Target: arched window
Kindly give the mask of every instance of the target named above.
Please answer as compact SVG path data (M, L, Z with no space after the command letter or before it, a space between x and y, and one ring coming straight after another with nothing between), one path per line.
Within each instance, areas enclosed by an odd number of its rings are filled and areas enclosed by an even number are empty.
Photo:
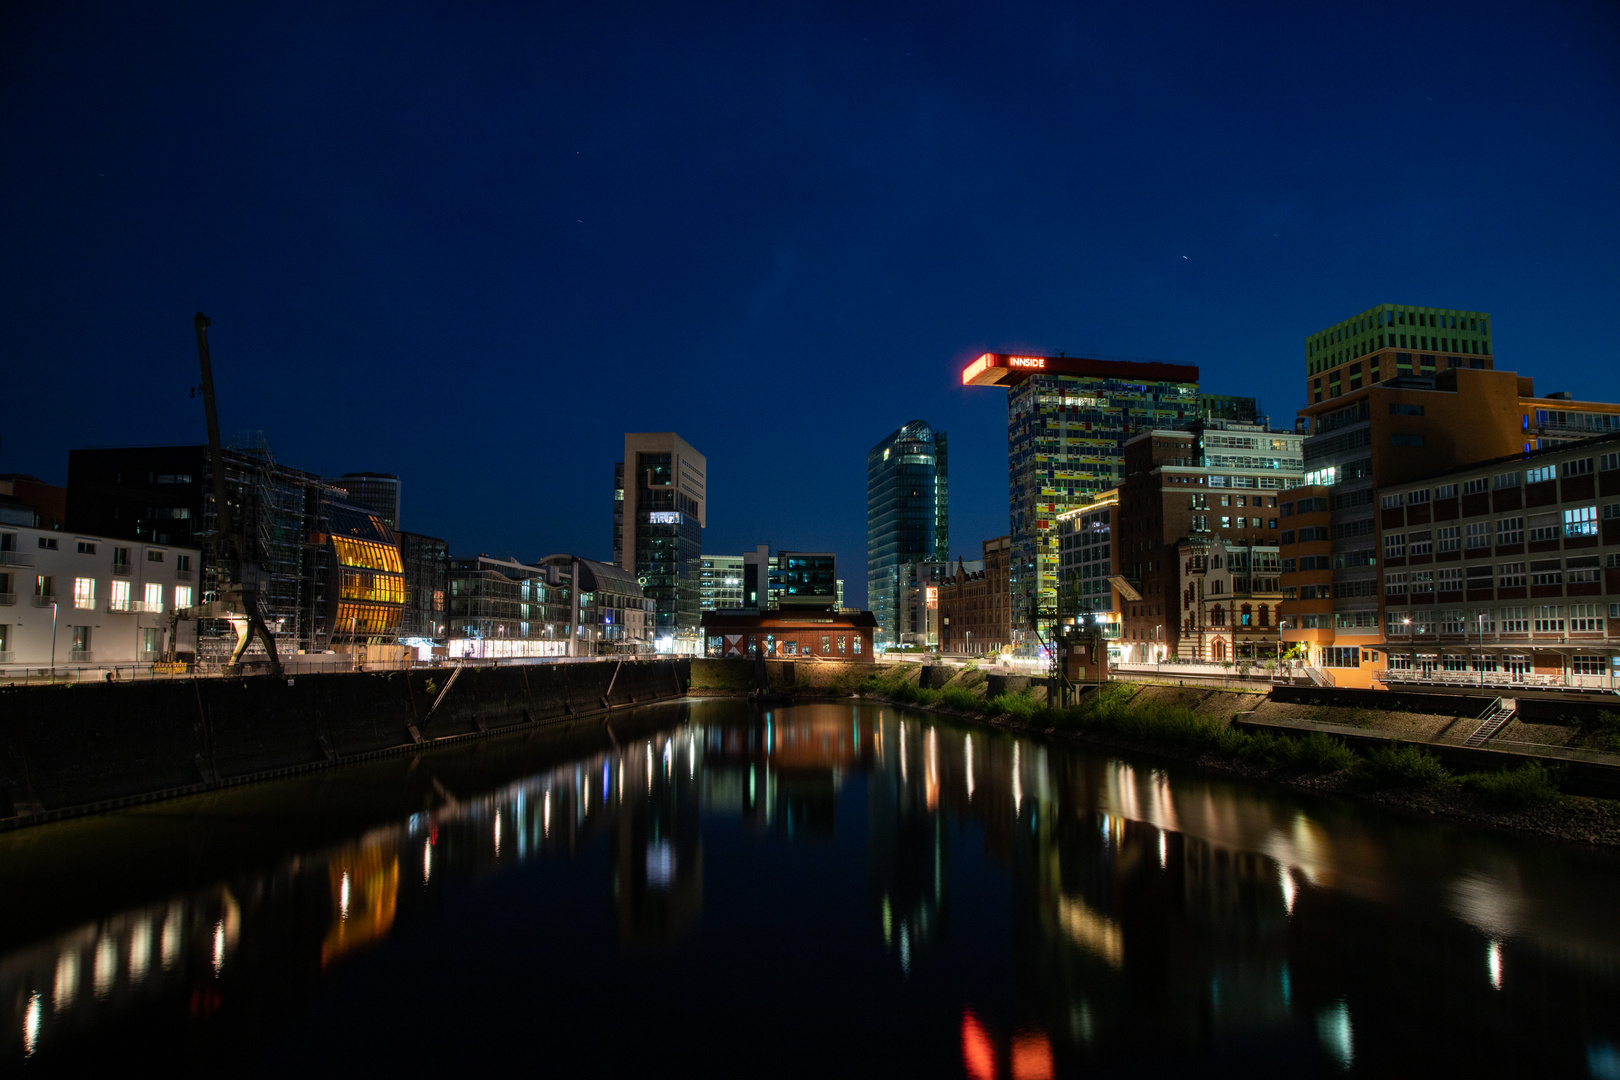
M1211 625L1216 626L1225 626L1225 609L1217 603L1211 611Z
M1225 645L1224 640L1218 639L1212 643L1212 658L1217 661L1221 661L1225 659Z
M1258 609L1258 625L1262 627L1269 627L1269 610L1267 605L1261 604Z

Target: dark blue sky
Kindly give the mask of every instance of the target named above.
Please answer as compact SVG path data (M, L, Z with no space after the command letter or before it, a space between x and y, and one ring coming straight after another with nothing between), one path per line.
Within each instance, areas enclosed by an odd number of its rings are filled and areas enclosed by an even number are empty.
M960 365L985 349L1112 354L1199 364L1207 390L1259 395L1273 418L1288 421L1302 400L1303 337L1380 301L1491 310L1498 365L1534 375L1538 386L1612 401L1620 392L1616 251L1620 228L1620 8L1610 3L797 5L425 3L134 6L18 0L0 14L0 363L0 468L63 482L71 446L201 440L191 313L210 313L225 431L264 430L282 461L316 471L386 470L403 476L405 527L448 537L456 553L609 555L612 471L626 430L678 430L710 460L707 551L734 552L752 544L838 550L853 601L864 595L866 450L914 417L950 430L953 548L967 554L1007 528L1004 394L958 386Z

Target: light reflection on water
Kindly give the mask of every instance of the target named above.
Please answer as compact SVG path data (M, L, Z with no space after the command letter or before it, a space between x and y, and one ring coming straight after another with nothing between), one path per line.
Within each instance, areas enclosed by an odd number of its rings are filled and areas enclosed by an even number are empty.
M802 706L754 714L734 702L695 705L685 726L570 756L492 790L454 793L434 776L432 807L362 831L350 841L120 910L0 955L0 1009L14 1009L0 1045L0 1062L90 1046L125 1015L184 1015L172 1037L229 1023L231 1002L284 993L316 1009L326 974L365 967L408 925L442 931L444 897L510 878L536 862L602 875L591 891L613 915L613 937L595 942L610 958L662 953L705 957L724 928L705 925L705 905L788 906L807 943L832 937L854 942L869 980L893 972L893 1007L949 1009L951 1067L970 1076L1046 1077L1149 1058L1194 1063L1221 1052L1282 1053L1333 1071L1376 1073L1418 1059L1469 1063L1477 1075L1512 1073L1534 1052L1544 1071L1599 1072L1620 1037L1620 935L1608 907L1620 874L1614 857L1261 788L871 706ZM758 861L768 849L786 853L794 888L774 893ZM1012 972L1012 990L972 965L986 948ZM796 851L822 865L819 879L792 872ZM703 984L670 992L725 995L737 989ZM803 961L813 970L821 958L809 943ZM728 868L705 874L706 853Z

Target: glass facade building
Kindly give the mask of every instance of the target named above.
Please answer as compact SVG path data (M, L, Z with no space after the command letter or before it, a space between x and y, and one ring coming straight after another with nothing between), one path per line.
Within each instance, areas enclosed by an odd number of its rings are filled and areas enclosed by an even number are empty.
M945 562L948 557L948 467L946 434L917 419L896 430L872 448L868 456L868 607L877 619L876 642L881 647L897 644L904 595L900 573L903 566L920 562Z
M1137 434L1195 419L1201 410L1197 366L1060 357L1038 357L985 354L963 369L963 385L1002 386L1008 390L1008 441L1012 630L1015 647L1026 656L1038 647L1032 631L1047 639L1056 618L1059 567L1058 518L1061 513L1089 504L1096 495L1117 486L1123 478L1123 445Z

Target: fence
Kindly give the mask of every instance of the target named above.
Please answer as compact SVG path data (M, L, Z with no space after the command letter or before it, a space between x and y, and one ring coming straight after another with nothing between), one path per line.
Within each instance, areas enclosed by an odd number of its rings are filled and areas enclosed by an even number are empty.
M160 662L116 662L84 664L62 663L55 666L0 666L0 684L18 685L85 682L159 681L180 678L214 678L224 676L223 662L206 660L188 665L175 665L172 671ZM291 676L327 673L408 671L461 666L487 668L527 665L592 663L675 658L653 654L583 656L579 657L536 657L417 661L365 662L353 654L319 654L319 658L296 655L282 659L282 673ZM268 674L268 668L259 653L259 659L249 655L245 668L246 674Z

